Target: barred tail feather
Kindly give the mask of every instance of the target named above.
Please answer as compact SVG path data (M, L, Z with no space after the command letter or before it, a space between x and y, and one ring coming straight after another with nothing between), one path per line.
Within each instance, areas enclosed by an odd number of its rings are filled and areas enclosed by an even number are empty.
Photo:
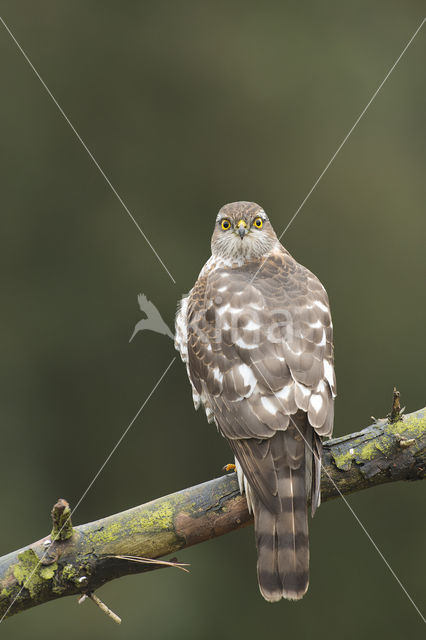
M311 512L313 517L317 509L321 503L320 485L321 475L322 444L321 438L314 432L312 443L312 455L306 451L306 456L312 460L313 471L312 473L311 496Z
M308 589L309 573L308 498L312 499L312 512L320 505L320 474L321 442L308 422L306 413L299 411L292 418L292 422L284 431L277 431L271 438L230 440L236 459L237 467L247 493L247 502L254 514L255 533L258 556L257 568L260 591L266 600L274 602L284 598L295 600L301 599Z
M257 571L260 590L264 598L271 602L279 601L282 597L292 600L298 600L306 593L309 583L309 544L307 511L306 478L305 464L302 464L299 468L295 469L288 467L282 470L287 477L284 485L286 489L286 496L281 495L282 512L273 513L267 509L260 500L255 500L254 508L256 541L258 553Z

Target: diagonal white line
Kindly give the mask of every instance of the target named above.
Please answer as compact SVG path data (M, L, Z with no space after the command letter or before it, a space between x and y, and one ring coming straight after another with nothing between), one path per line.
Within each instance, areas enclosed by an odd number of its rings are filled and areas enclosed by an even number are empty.
M363 117L394 70L408 49L423 26L426 20L426 16L415 31L383 79L358 117L353 125L345 136L335 152L332 156L300 205L278 238L279 242L280 241L291 225L325 174L328 170L343 147ZM249 284L251 284L263 267L263 262L254 275Z
M154 247L132 214L123 200L98 162L72 123L69 118L52 93L43 79L14 35L2 17L0 15L0 20L6 30L44 88L77 138L108 185L113 193L145 240L160 263L175 285L176 281L170 272Z
M357 126L376 97L408 49L423 26L426 20L426 17L425 17L409 40L396 60L387 73L354 123L321 173L302 202L279 237L279 241L286 232L323 177L354 130Z
M59 532L60 533L68 521L73 515L107 464L146 405L164 378L176 359L176 355L170 362L158 380L133 418L126 428L101 466L72 510L69 516L60 529ZM34 569L29 576L24 582L21 588L1 618L0 623L1 624L27 584L28 584L39 567L42 561L49 551L52 542L46 549Z
M164 371L133 418L101 466L71 512L70 519L87 494L113 455L144 408L169 370L176 359L175 355Z
M322 469L354 517L389 570L425 624L426 624L426 620L422 613L395 572L362 522L349 503L332 478L325 467L321 465ZM252 359L249 359L259 373L270 390L285 411L286 410L280 398L277 396L264 376ZM311 446L295 423L291 415L288 415L293 425L296 429L313 455L315 455Z
M426 620L422 613L393 569L381 551L372 537L369 533L366 528L345 497L332 480L330 476L324 467L323 467L326 474L333 484L346 505L358 523L385 564L417 612L424 623L426 624Z

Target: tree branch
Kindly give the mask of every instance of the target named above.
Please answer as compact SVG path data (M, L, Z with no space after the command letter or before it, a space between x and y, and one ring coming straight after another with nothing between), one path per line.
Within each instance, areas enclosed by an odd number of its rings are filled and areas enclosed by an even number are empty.
M51 600L70 595L87 595L90 599L94 591L106 582L124 575L152 570L169 564L153 564L152 560L250 524L252 519L248 512L245 498L240 495L235 473L233 473L161 498L126 511L83 525L72 527L68 503L60 499L52 511L53 529L50 535L28 546L0 558L0 617L6 617ZM324 444L321 496L324 502L341 494L347 494L388 482L424 479L426 464L426 408L404 417L399 412L397 421L380 420L363 431L332 440Z

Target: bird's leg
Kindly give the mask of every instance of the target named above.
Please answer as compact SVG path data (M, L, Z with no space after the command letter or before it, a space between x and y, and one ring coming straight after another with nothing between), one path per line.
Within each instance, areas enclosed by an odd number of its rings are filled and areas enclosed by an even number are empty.
M231 463L227 464L223 467L223 469L224 471L229 472L233 471L234 473L236 470L236 465Z

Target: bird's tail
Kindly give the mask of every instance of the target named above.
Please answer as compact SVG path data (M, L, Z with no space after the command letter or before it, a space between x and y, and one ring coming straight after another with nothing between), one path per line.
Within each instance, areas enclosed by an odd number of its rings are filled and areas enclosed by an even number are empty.
M292 600L301 599L306 592L309 584L309 551L308 512L307 498L312 497L312 512L314 512L320 501L319 487L321 442L308 424L304 415L297 415L293 418L296 423L280 434L283 441L279 441L276 434L271 442L271 450L275 444L275 451L282 449L286 452L281 458L276 457L279 462L276 467L277 481L277 501L272 512L259 497L254 496L253 505L258 561L257 566L259 586L262 594L267 601L277 601L283 597Z
M301 599L306 592L309 584L309 542L307 512L306 482L305 465L297 469L292 469L288 467L284 470L288 477L287 485L288 490L281 500L283 509L280 513L272 513L257 498L254 507L256 543L258 555L257 568L260 591L265 599L272 602L279 600L283 597L292 600Z

